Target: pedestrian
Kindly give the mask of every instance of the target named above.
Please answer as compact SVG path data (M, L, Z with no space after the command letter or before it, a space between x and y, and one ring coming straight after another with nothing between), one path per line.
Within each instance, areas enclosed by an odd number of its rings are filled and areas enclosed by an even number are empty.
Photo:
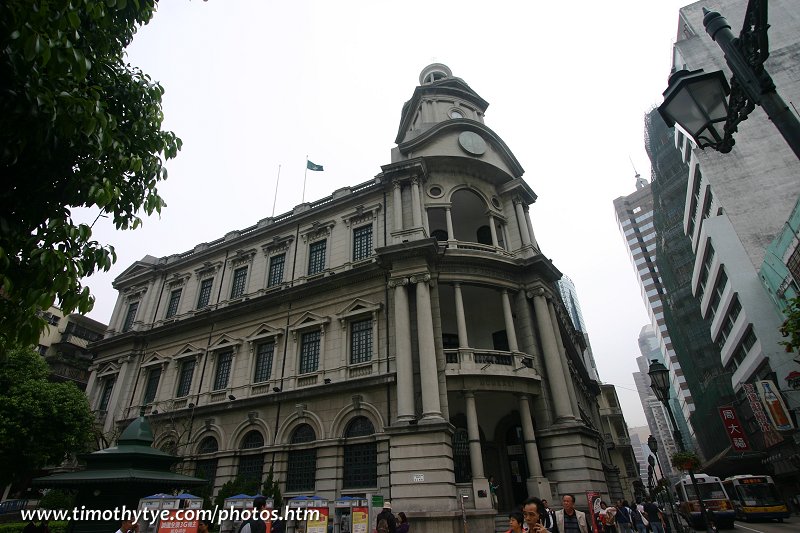
M541 521L540 511L543 509L542 502L539 498L534 496L535 497L530 497L523 502L523 516L528 533L546 533L547 531Z
M599 521L602 526L603 533L616 533L617 530L616 525L616 508L613 506L608 506L606 502L601 500L600 504L601 510L599 514Z
M407 516L404 512L399 512L397 516L397 521L398 525L395 533L408 533L410 526Z
M391 512L392 507L390 501L385 501L381 512L377 515L376 522L376 528L379 533L396 533L397 523L395 516ZM386 524L381 524L381 520L385 520ZM382 527L387 531L381 531Z
M514 511L509 514L509 525L510 529L505 533L523 533L525 521L523 513L519 511Z
M253 512L249 519L242 523L239 528L238 533L266 533L266 525L261 515L266 505L266 499L262 496L257 496L253 502Z
M571 494L565 494L562 498L562 509L555 512L556 529L560 533L588 533L588 525L586 519L585 513L576 510L574 506L575 502L575 497Z
M633 531L632 511L629 506L627 500L618 500L617 504L616 521L620 529L621 533L632 533Z
M641 501L637 499L635 506L632 507L631 511L632 522L633 526L638 533L647 533L647 526L648 524L642 513L643 506L641 505Z
M665 533L665 527L666 525L664 515L662 511L655 502L653 502L650 498L646 498L643 508L648 520L649 520L650 526L653 533Z
M210 533L212 525L210 521L205 519L200 519L198 522L198 530L197 528L198 533Z
M541 501L542 507L541 518L543 524L548 531L552 532L555 526L555 515L553 509L549 507L547 500L543 499Z
M488 479L491 500L491 504L493 509L498 509L498 504L497 489L499 488L499 484L496 483L493 476L490 475Z
M116 533L138 533L138 523L134 523L131 519L126 519L121 521L120 527Z

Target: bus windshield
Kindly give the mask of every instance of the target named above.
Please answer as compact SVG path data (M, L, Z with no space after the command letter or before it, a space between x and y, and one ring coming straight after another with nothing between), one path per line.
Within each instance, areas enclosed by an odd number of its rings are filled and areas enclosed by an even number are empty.
M720 483L699 483L698 485L701 495L704 500L722 500L727 499L726 493ZM684 486L688 500L698 500L694 488L691 484L685 484Z
M774 485L767 483L751 483L749 484L741 484L736 487L737 495L744 505L775 505L782 504L782 499L778 493Z

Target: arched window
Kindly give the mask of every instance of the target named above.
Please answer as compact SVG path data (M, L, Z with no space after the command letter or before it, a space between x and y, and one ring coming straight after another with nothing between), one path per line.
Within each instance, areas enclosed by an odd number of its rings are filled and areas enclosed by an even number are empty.
M261 481L263 473L263 454L256 454L252 455L241 455L237 471L237 476L247 479L256 479ZM241 450L248 450L262 448L264 445L264 439L260 432L253 430L246 434L242 440L241 446Z
M360 416L350 421L345 430L344 435L346 442L344 449L344 473L343 488L347 489L354 488L368 488L377 486L377 444L373 437L375 432L373 424L366 417Z
M160 450L171 455L177 455L177 445L176 441L171 439L162 444Z
M241 449L249 449L260 448L264 446L264 441L263 437L260 432L255 430L248 432L242 440Z
M463 428L456 428L452 438L453 456L455 476L456 483L466 483L471 481L472 477L469 450L469 442L467 430Z
M211 453L218 451L218 443L215 437L209 436L203 439L200 443L198 447L198 454L202 454Z
M469 242L481 242L482 233L488 232L488 242L483 243L492 245L490 229L488 227L487 205L483 198L473 191L468 189L459 189L451 195L451 216L455 240ZM485 230L479 229L485 226Z
M195 477L208 480L208 490L213 491L217 468L217 458L211 458L196 461ZM215 437L211 436L207 436L199 444L197 454L209 454L218 451L218 443Z
M315 489L316 457L316 449L312 447L306 446L298 449L290 449L288 456L288 466L286 488L287 492L297 492L308 491L313 493ZM298 445L312 443L316 440L316 435L314 430L309 424L300 424L293 432L290 441L292 445Z

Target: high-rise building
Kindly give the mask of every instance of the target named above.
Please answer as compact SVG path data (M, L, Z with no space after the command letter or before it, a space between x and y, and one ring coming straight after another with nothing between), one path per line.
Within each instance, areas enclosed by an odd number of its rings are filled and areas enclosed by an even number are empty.
M724 155L711 149L700 150L676 128L675 145L683 154L688 170L682 228L690 240L694 258L690 289L699 302L701 316L709 323L709 335L719 351L721 366L729 376L736 395L736 406L748 432L752 448L768 453L764 463L789 493L799 493L800 460L791 461L800 451L792 432L778 435L773 426L757 413L762 409L747 388L767 379L777 389L796 421L800 402L796 391L791 389L785 377L800 370L800 364L782 347L779 329L783 318L762 285L758 272L767 256L767 248L790 219L800 193L800 163L759 106L739 125L732 151ZM737 33L742 26L748 2L742 0L718 1L699 2L680 9L677 38L673 51L673 70L722 70L730 76L722 51L703 27L704 8L721 12ZM765 65L779 92L787 102L800 102L800 79L797 75L797 58L800 54L800 21L795 0L774 0L769 3L768 59Z
M724 454L731 442L719 438L720 420L718 407L733 405L734 399L730 373L723 368L718 347L712 342L709 331L712 322L701 314L699 301L692 295L692 273L695 260L691 241L683 231L688 171L682 152L676 149L673 130L667 126L656 108L645 114L645 147L651 162L652 191L654 203L654 225L657 235L656 254L658 271L665 291L664 306L664 319L695 404L690 422L694 429L700 455L708 459Z
M599 381L596 362L593 353L589 339L588 332L581 310L576 288L571 278L565 275L558 280L557 285L566 309L569 316L575 329L583 335L586 343L586 348L584 352L584 356L585 364L593 380Z
M658 341L651 325L642 327L638 340L641 354L636 360L639 371L633 374L634 380L651 434L655 437L658 444L658 458L666 476L675 474L671 465L670 458L672 454L678 451L668 414L662 402L657 399L650 386L650 379L647 373L651 361L656 360L664 364L664 358L660 350ZM671 402L674 412L676 412L677 400L673 398Z
M636 191L628 196L617 198L614 203L618 223L639 282L642 296L659 343L660 352L665 356L664 364L669 369L672 388L672 394L677 398L679 409L674 413L681 428L685 428L687 438L694 438L694 430L688 422L694 410L694 402L672 342L664 316L664 300L666 292L663 286L656 262L657 237L653 217L653 198L650 182L636 174Z
M213 492L235 476L260 480L272 467L286 497L315 494L324 497L382 495L397 508L414 513L417 532L456 528L463 495L475 530L494 530L488 478L494 476L501 509L511 509L531 494L557 501L561 494L598 490L607 497L611 486L622 486L627 472L614 468L604 438L598 404L600 389L584 362L585 338L574 326L555 286L561 274L540 251L528 211L536 196L522 177L523 169L503 140L483 122L488 103L443 64L425 67L410 100L404 104L392 159L373 180L335 191L332 195L180 253L160 258L148 256L130 266L114 283L119 295L106 338L94 345L97 353L87 393L106 431L113 431L144 409L156 430L156 444L185 454L188 473L206 477Z

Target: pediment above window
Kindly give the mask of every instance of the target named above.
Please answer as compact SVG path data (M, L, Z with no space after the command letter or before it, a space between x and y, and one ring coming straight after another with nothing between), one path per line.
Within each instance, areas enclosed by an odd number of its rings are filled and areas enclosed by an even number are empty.
M205 262L199 267L195 269L194 273L197 278L202 279L214 276L219 269L222 265L222 262L218 261L213 262Z
M342 219L348 227L371 221L376 219L381 208L381 204L376 203L368 206L362 205L357 206L354 210L342 216Z
M164 356L158 352L153 352L153 353L145 357L141 365L142 368L152 367L159 366L165 366L169 363L170 359L168 357Z
M370 302L362 299L355 299L344 308L337 313L336 316L342 323L344 325L348 319L357 316L371 315L373 316L382 309L382 304Z
M271 241L261 246L264 255L268 256L287 252L294 239L293 235L288 236L274 236Z
M178 350L172 358L177 360L192 357L196 357L202 354L203 350L197 347L190 343L186 343L180 350Z
M233 269L241 266L249 264L252 260L256 253L255 249L244 250L238 249L229 259L229 268Z
M249 342L254 342L263 339L272 337L276 337L283 334L283 328L275 328L267 324L263 323L244 339Z
M300 231L300 235L304 242L312 242L319 239L329 237L332 229L336 223L333 219L325 222L319 221L315 221L308 227Z

